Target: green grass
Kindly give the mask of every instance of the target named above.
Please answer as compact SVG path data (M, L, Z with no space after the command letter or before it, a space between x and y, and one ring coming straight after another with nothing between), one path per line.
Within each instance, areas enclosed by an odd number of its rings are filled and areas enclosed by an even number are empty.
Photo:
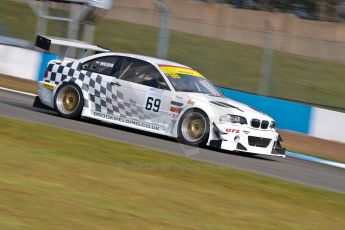
M168 59L183 63L197 69L217 85L255 93L257 92L261 69L263 52L262 48L253 46L219 40L180 32L172 31L170 41ZM274 52L272 79L269 95L279 97L345 109L345 64L280 52ZM155 56L158 33L157 28L125 22L103 19L97 23L95 42L116 51L130 52ZM11 35L28 39L32 39L35 28L33 15L27 5L6 0L2 7L1 23L8 27ZM49 30L52 34L61 35L61 27L50 25Z
M103 229L278 229L345 229L345 195L312 188L267 177L228 168L220 167L150 150L132 145L124 144L55 128L0 118L0 229Z

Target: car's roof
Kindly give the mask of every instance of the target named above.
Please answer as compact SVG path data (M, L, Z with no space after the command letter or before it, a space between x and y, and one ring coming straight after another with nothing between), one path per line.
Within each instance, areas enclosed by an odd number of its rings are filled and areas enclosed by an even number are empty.
M192 69L192 68L182 64L167 60L154 57L147 56L143 55L134 54L126 53L116 53L110 52L105 54L110 55L117 55L131 57L138 59L139 59L153 63L157 64L159 66L172 66L181 67L185 68Z

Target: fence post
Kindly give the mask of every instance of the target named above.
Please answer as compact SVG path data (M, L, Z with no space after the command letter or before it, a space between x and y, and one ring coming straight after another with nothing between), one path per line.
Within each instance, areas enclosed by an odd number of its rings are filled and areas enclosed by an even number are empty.
M261 79L259 83L258 92L258 94L263 95L268 95L270 87L272 71L273 46L274 38L273 29L270 21L266 20L265 23L265 40L263 58L262 66L261 71Z
M158 8L159 14L159 20L160 28L158 41L157 48L157 57L162 58L167 58L168 48L169 44L170 28L170 11L167 5L164 1L165 0L156 0L155 3L157 10Z
M81 12L81 6L79 5L74 4L70 6L71 8L69 18L71 19L68 25L68 29L67 36L69 39L78 39L79 37L79 28Z
M48 22L46 18L38 16L40 17L37 18L36 33L36 34L45 35L47 34L47 30ZM41 8L42 12L44 15L48 15L49 14L49 10L48 1L42 1L44 2L38 4L41 4Z

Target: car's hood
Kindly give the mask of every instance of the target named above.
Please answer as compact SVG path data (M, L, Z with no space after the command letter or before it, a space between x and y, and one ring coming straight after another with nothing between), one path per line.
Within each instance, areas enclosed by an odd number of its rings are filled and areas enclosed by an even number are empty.
M247 118L248 119L252 119L256 118L257 119L263 120L274 121L273 120L270 116L247 105L231 99L229 98L223 97L211 96L206 94L194 93L180 93L186 97L190 98L194 101L201 103L206 103L211 106L212 106L212 110L213 110L220 114L230 114L239 115Z

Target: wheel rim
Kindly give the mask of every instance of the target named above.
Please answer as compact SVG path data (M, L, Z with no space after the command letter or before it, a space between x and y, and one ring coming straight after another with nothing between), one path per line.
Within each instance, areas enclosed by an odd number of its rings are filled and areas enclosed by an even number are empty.
M66 86L60 90L57 96L57 106L59 111L64 114L67 115L71 114L76 111L80 102L80 96L78 90L73 86Z
M195 112L192 112L187 115L184 119L182 125L182 134L185 139L190 142L196 142L202 139L206 131L206 121L203 115L199 113Z

